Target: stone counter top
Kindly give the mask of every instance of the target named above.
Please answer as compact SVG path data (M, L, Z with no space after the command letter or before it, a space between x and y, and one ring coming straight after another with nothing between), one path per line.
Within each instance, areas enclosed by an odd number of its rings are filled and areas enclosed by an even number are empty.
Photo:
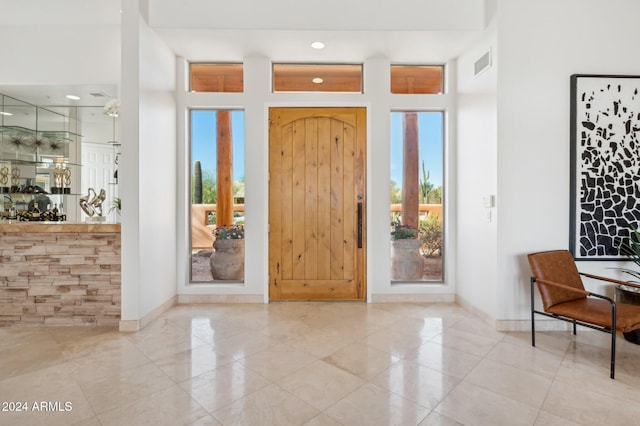
M0 233L35 233L39 232L52 233L119 233L121 230L121 225L118 223L90 223L68 222L28 222L6 221L0 223Z

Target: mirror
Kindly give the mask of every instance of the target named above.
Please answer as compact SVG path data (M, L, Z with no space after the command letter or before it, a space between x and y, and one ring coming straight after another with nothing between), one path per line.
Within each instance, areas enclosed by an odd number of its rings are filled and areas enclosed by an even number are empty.
M53 106L37 105L0 93L0 163L7 162L8 175L13 170L20 173L18 186L36 185L59 198L61 203L65 194L70 196L64 198L68 221L83 221L85 216L78 207L78 197L92 187L97 191L103 189L107 192L104 214L109 222L119 221L119 206L117 186L117 163L120 151L118 140L118 119L105 114L103 105L87 106ZM70 172L71 178L64 188L57 187L55 171L59 163ZM11 177L7 176L6 191L11 203L17 202L11 195ZM93 102L104 103L111 98L99 91L104 99ZM25 96L35 95L25 88ZM19 194L19 200L28 198Z
M30 160L28 141L35 134L34 130L37 124L37 111L36 107L27 103L11 97L0 95L0 133L1 137L0 154L3 158L7 158L25 160Z

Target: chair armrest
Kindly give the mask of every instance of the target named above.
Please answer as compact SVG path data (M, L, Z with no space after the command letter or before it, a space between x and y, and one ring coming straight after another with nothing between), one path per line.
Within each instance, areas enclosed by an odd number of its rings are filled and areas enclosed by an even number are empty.
M535 281L540 283L557 287L572 292L582 295L594 297L609 301L611 304L615 305L615 302L610 298L606 296L600 294L587 291L551 281L537 278L533 277Z
M593 294L585 290L580 289L562 284L548 280L532 277L532 280L538 283L542 284L549 285L560 288L564 290L585 296L589 296Z
M590 293L589 296L590 296L602 299L609 301L611 305L615 306L615 302L610 298L606 296L594 293Z
M580 275L590 278L622 285L633 287L640 288L640 284L630 283L625 281L604 277L580 272Z

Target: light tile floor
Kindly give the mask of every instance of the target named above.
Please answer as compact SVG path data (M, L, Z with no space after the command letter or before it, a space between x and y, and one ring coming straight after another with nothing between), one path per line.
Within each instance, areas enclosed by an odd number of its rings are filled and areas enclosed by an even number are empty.
M0 328L0 425L279 425L605 425L640 425L640 348L619 338L616 380L608 379L609 335L581 329L576 337L567 332L537 333L537 348L531 347L529 332L500 333L454 304L279 303L266 305L183 305L175 307L138 333L122 333L106 327L62 328Z

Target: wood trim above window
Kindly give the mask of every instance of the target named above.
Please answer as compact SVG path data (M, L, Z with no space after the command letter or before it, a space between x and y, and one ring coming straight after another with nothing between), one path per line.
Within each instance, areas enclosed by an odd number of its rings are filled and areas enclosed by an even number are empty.
M226 64L204 63L190 63L190 90L197 92L216 92L239 93L243 93L243 64Z
M391 65L391 80L390 85L392 94L444 94L444 66L440 65L429 66L411 65Z
M362 93L362 64L273 64L273 92L331 92L354 93Z

